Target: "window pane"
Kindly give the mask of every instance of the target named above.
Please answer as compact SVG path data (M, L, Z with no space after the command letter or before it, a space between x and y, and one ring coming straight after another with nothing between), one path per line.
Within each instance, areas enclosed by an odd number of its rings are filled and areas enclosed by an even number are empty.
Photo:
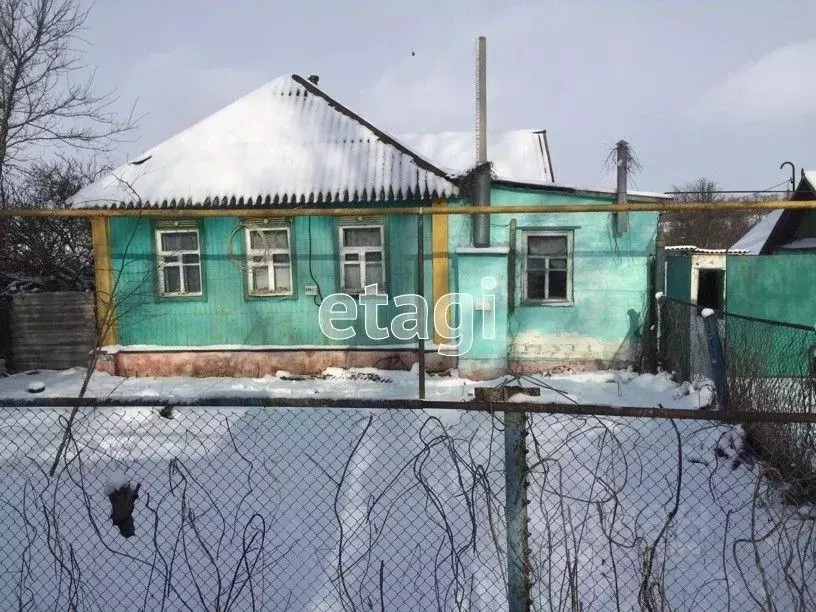
M350 247L367 246L381 246L380 232L380 228L358 228L351 227L342 229L344 238L343 242L344 246Z
M290 259L288 254L273 254L272 259L273 263L278 264L289 264Z
M163 256L163 259L162 257L164 263L178 263L180 257L176 256Z
M357 253L346 253L344 257L344 261L350 262L355 261L353 262L359 261L359 254Z
M171 233L161 233L161 243L163 251L198 250L198 240L196 232L173 232Z
M542 272L547 270L547 259L543 257L528 257L528 269L531 271Z
M567 236L528 236L528 252L532 255L566 256L567 252Z
M344 267L344 288L351 290L362 289L361 281L360 268L358 264L346 264Z
M199 255L191 254L186 254L182 256L182 262L185 264L198 264L199 262Z
M545 281L546 283L546 273L540 272L529 272L527 276L527 299L546 299Z
M291 289L290 282L290 266L277 266L274 268L275 282L275 290L280 291L288 291Z
M274 249L288 249L288 244L287 231L282 229L280 230L254 230L250 231L250 245L251 249L265 250Z
M175 266L163 268L164 289L164 293L178 293L180 290L180 268Z
M365 252L365 262L382 262L382 253L379 251L373 251L371 252Z
M270 287L269 282L268 268L266 266L262 267L257 267L252 269L252 279L253 285L252 290L257 292L264 291L268 291Z
M549 299L567 299L567 276L566 271L555 271L550 272L549 281Z
M376 263L374 264L368 264L366 267L366 285L377 284L379 290L384 286L384 282L382 264Z
M196 293L201 292L201 284L200 269L198 265L191 266L184 266L185 293Z
M567 259L549 259L549 265L550 269L557 270L567 270Z

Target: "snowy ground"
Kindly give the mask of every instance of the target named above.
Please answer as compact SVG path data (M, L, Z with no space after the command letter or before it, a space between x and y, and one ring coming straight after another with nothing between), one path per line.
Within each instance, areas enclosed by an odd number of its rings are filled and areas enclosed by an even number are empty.
M3 410L0 432L0 609L67 609L72 602L78 610L497 610L506 609L503 416L456 411L221 408L177 408L171 420L148 408L84 410L77 421L67 457L53 479L46 476L69 411L35 408ZM642 610L645 591L659 610L814 610L814 508L782 504L778 485L758 477L761 468L742 449L741 429L709 422L532 415L529 421L529 501L534 610ZM415 397L417 376L403 372L331 370L323 380L122 379L96 374L88 395L193 395L198 392L333 397ZM673 383L667 376L601 373L539 378L545 400L689 408L705 403L709 390ZM142 484L134 515L136 535L125 540L111 524L105 489L112 479ZM31 397L26 388L35 379L46 387L38 396L75 394L82 372L68 371L0 378L0 397ZM428 396L435 399L467 399L476 383L449 377L429 378Z
M350 369L328 368L322 376L300 380L285 372L259 379L235 378L121 378L98 372L93 375L86 397L139 397L183 400L205 394L238 397L288 397L406 399L417 397L418 379L416 373L365 368ZM711 384L677 384L666 373L639 375L629 371L601 371L588 373L523 377L524 386L537 386L541 388L540 402L573 403L600 405L681 408L700 408L708 405L713 397ZM37 392L36 397L74 397L80 390L85 370L76 368L63 371L43 371L0 379L0 397L32 399L33 394L27 390L32 384L45 389ZM427 397L432 400L472 400L475 386L495 386L503 383L514 384L510 377L479 383L454 376L429 376L427 380Z

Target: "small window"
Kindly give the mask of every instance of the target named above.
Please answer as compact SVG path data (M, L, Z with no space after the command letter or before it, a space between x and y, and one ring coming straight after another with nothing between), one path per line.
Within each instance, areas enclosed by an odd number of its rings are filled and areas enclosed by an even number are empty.
M159 292L164 296L195 296L202 295L202 281L199 233L197 229L156 230L158 261Z
M383 292L385 288L383 243L383 229L382 225L365 226L353 225L340 227L340 257L342 269L342 291L348 294L355 295L363 293L366 286L371 285L377 285L378 292Z
M247 273L249 294L258 296L271 295L290 295L292 291L292 275L289 228L246 228Z
M529 302L554 303L570 303L572 299L572 232L539 231L541 232L524 232L524 258L523 263L524 301Z

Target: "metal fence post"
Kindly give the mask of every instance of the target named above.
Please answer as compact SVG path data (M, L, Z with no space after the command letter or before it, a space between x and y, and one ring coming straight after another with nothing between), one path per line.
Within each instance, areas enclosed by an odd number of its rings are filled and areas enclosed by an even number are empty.
M505 512L506 520L507 564L509 612L528 612L530 608L530 571L528 537L527 484L526 412L505 412L505 478L506 500Z
M707 341L709 357L710 358L719 407L724 410L727 409L728 393L726 372L723 352L719 334L718 323L715 313L712 309L704 309L702 313Z

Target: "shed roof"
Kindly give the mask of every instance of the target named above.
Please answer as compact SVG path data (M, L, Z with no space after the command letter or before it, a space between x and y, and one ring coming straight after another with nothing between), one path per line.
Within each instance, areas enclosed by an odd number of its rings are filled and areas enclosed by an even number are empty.
M771 212L762 219L731 247L730 251L735 252L741 250L751 255L759 255L769 252L773 247L788 248L803 248L802 246L791 247L793 237L795 230L801 223L807 211L801 210L787 210L779 209ZM816 171L807 171L802 169L802 178L792 196L793 200L811 199L816 191Z
M759 255L765 246L782 216L784 211L780 209L771 212L764 217L736 242L730 247L729 252L735 253L737 252L750 255Z
M267 206L330 202L377 202L448 197L458 194L458 190L448 173L383 132L326 94L313 83L297 75L279 77L165 141L78 192L71 201L74 208L224 206Z

